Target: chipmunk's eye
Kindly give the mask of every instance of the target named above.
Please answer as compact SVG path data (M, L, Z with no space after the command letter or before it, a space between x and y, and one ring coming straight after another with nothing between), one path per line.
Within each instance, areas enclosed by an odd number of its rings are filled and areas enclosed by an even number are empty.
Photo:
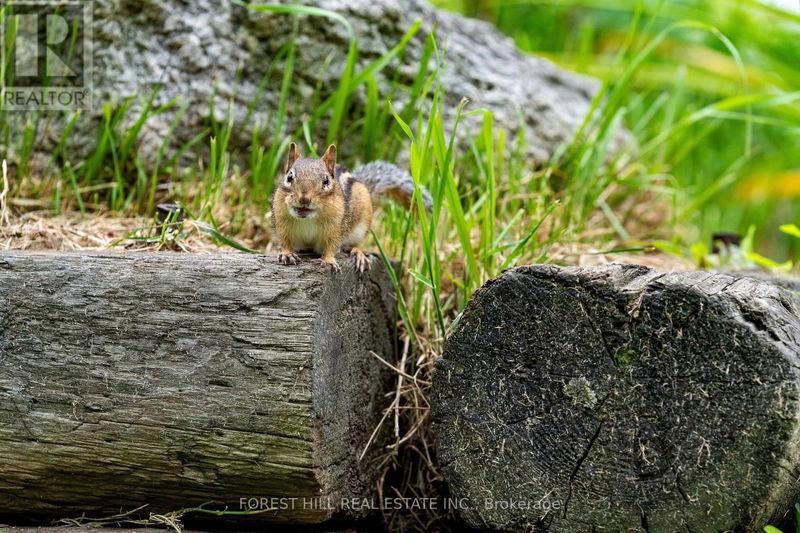
M293 172L291 171L287 174L286 178L286 182L290 184L293 182L294 176Z
M323 184L323 188L327 189L330 185L330 181L328 176L325 176L323 179L322 186Z

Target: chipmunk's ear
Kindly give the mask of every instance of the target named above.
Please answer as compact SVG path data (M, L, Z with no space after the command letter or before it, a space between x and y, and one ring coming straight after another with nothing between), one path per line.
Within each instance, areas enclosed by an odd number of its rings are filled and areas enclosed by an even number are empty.
M297 143L292 142L289 147L287 159L286 172L288 172L296 161L298 159L302 156L296 144Z
M335 171L337 152L336 146L332 143L327 149L322 158L322 160L325 164L327 169L331 176L335 176Z

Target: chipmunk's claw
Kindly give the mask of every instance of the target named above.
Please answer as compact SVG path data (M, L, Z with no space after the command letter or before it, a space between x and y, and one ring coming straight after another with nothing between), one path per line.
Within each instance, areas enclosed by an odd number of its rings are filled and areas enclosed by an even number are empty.
M322 258L312 260L317 263L318 263L322 266L326 267L330 267L331 271L337 273L341 273L341 268L338 263L335 259L328 261Z
M357 271L362 273L371 269L370 259L364 252L357 248L351 248L350 254L354 259L355 267Z
M298 264L300 260L297 254L293 253L283 254L285 253L280 253L278 257L278 262L283 265L294 265Z

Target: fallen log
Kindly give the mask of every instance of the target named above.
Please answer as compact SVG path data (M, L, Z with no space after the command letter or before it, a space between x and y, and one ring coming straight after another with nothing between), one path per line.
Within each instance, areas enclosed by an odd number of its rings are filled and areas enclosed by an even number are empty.
M343 499L372 497L376 486L375 456L380 448L380 435L363 460L359 460L380 417L387 378L384 367L369 351L391 361L393 352L393 288L381 262L374 257L370 273L356 274L347 258L340 259L344 272L335 274L307 261L292 267L279 266L274 257L231 254L144 253L128 254L0 252L0 515L5 517L64 518L86 513L97 517L147 505L142 513L164 513L213 501L212 509L273 510L251 518L281 523L317 523L332 517L361 515L366 509L342 506Z
M501 530L598 531L760 531L765 524L778 522L800 495L800 306L795 294L759 280L702 272L662 274L644 267L613 265L597 268L519 267L488 283L474 295L436 365L432 402L438 459L461 516L474 526Z

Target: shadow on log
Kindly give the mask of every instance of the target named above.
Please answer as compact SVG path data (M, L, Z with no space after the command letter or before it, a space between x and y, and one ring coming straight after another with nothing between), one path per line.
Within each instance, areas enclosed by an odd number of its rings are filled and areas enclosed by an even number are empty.
M259 508L276 507L261 498L299 498L278 509L251 518L284 523L314 523L351 513L340 508L341 499L373 496L378 472L370 454L358 461L380 416L387 375L370 350L391 361L393 354L393 289L382 265L375 257L369 274L353 273L350 260L341 259L344 272L336 275L306 261L295 267L278 266L274 257L233 254L210 255L177 253L105 254L1 252L0 257L0 515L61 518L87 513L93 516L117 513L147 504L144 513L164 513L212 501L238 511L242 497Z
M764 524L779 522L798 496L800 417L800 307L794 294L762 281L703 272L662 274L639 266L614 265L598 268L519 267L486 284L471 300L435 369L432 405L439 462L455 498L461 498L461 516L474 526L508 530L593 531L760 531Z

